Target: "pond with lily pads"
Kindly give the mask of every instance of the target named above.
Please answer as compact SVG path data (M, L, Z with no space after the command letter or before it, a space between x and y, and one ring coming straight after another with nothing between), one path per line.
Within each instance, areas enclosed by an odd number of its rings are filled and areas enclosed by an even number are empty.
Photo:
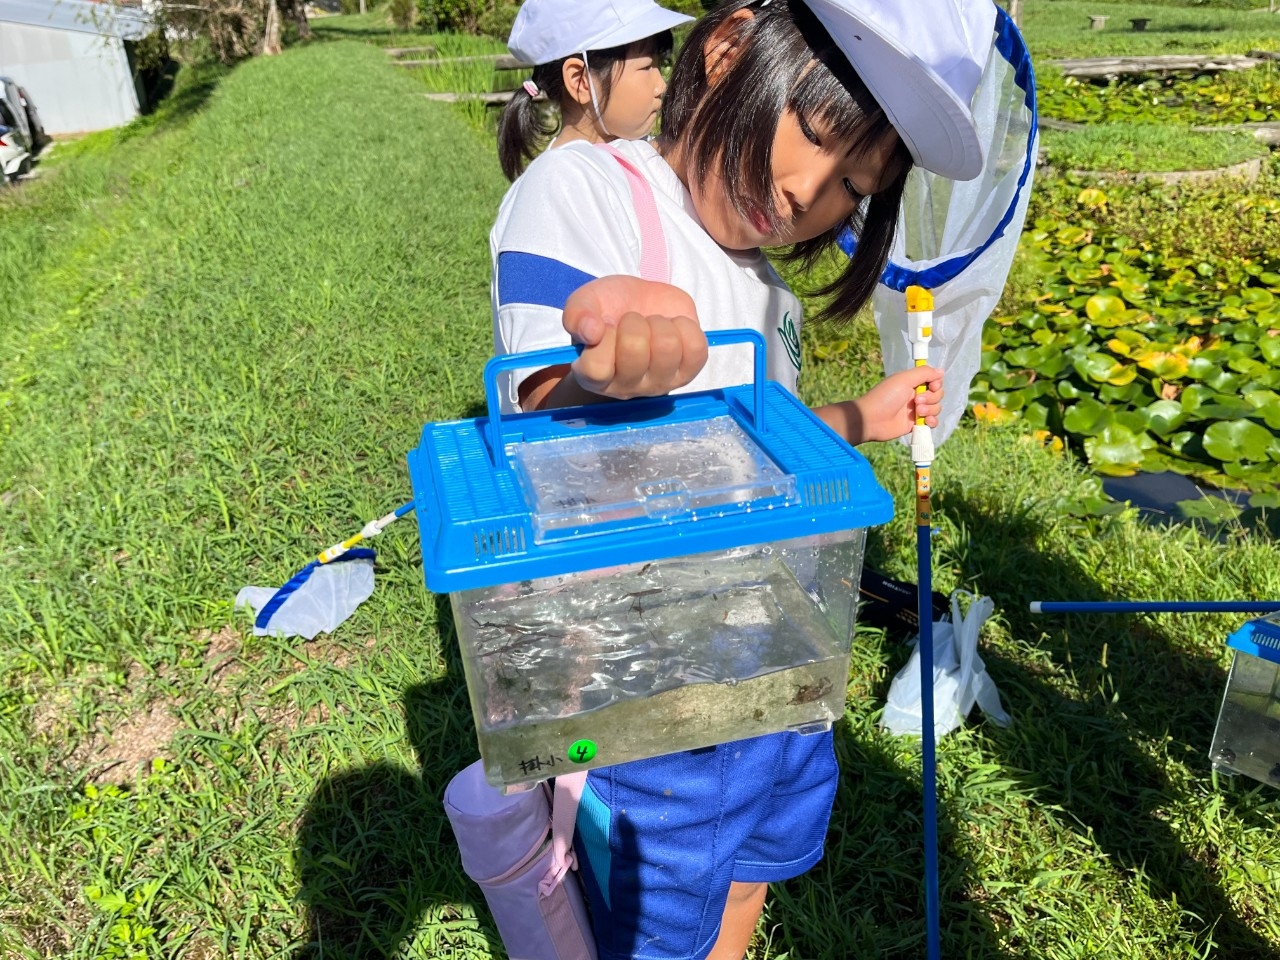
M1248 187L1225 181L1212 187L1175 190L1148 185L1094 187L1081 178L1046 177L1039 183L1009 290L985 332L982 367L971 393L976 416L993 421L1020 419L1046 439L1059 438L1079 452L1096 472L1108 476L1171 471L1214 486L1251 491L1253 506L1280 506L1275 490L1280 483L1280 173L1274 160L1266 176Z

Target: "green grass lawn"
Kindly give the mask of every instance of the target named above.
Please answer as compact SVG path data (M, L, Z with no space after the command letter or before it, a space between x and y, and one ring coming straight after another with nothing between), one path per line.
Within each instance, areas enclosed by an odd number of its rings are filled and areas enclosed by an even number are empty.
M1253 49L1276 50L1280 45L1280 14L1268 14L1265 2L1261 7L1250 3L1145 3L1128 0L1023 0L1022 29L1034 57L1067 58L1208 53L1243 54ZM1151 20L1143 32L1133 31L1129 20L1142 17ZM1104 28L1096 31L1089 26L1091 16L1108 16Z
M1269 148L1245 132L1195 132L1170 126L1116 123L1112 124L1094 124L1081 131L1044 130L1041 143L1047 162L1058 169L1098 171L1138 171L1153 172L1214 169L1269 155Z
M182 87L177 108L129 131L95 136L57 154L45 177L0 199L0 287L19 292L0 331L0 707L0 954L7 957L148 958L501 957L478 890L462 876L440 801L445 782L475 755L474 734L447 601L426 593L411 520L382 534L376 595L333 635L309 644L255 637L230 603L242 584L279 584L317 551L410 498L404 458L424 421L475 414L490 340L487 231L505 186L491 143L368 45L315 44ZM1015 723L1006 731L976 722L940 744L943 955L979 958L1258 958L1280 956L1280 796L1270 787L1215 779L1205 758L1228 662L1221 640L1239 621L1230 617L1054 618L1026 614L1028 600L1144 597L1226 599L1280 596L1275 544L1230 526L1209 538L1190 528L1152 529L1129 514L1089 517L1098 482L1017 431L967 426L946 445L934 474L939 516L934 580L996 598L983 652ZM772 893L753 958L919 957L923 952L918 760L911 743L880 734L875 721L906 646L868 630L858 638L847 713L836 729L843 776L823 863ZM876 361L867 328L807 333L806 399L843 397L873 378ZM901 448L871 451L900 516L872 534L868 562L893 575L912 578L911 471ZM813 352L840 335L849 348Z
M406 61L421 60L436 60L444 62L397 68L417 80L422 91L432 93L486 92L512 90L528 75L525 71L495 70L493 62L485 59L463 59L507 54L506 43L483 36L418 32L406 33L396 29L384 10L376 10L363 15L335 16L313 20L313 29L318 39L329 40L354 39L372 43L382 48L407 48L430 47L435 49L407 53L397 59ZM500 106L476 102L461 102L452 106L476 131L494 131Z

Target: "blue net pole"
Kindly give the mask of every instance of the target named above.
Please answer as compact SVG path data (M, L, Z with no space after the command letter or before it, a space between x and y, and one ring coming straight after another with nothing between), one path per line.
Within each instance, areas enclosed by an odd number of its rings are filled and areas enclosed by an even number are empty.
M935 733L934 725L931 554L931 527L928 511L918 511L918 517L924 517L917 525L918 579L918 611L920 626L920 667L923 797L924 856L925 864L925 898L928 960L940 960L940 942L939 864L938 859Z
M1107 614L1130 613L1266 613L1280 611L1280 601L1213 601L1205 602L1183 601L1122 601L1076 602L1033 601L1030 605L1030 613L1090 613Z

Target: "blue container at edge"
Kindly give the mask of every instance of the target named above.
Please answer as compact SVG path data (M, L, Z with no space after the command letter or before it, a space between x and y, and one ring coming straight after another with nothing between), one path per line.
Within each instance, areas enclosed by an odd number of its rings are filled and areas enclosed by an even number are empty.
M1215 729L1210 758L1215 768L1229 774L1243 774L1264 783L1280 787L1280 613L1249 621L1228 637L1227 644L1235 651Z

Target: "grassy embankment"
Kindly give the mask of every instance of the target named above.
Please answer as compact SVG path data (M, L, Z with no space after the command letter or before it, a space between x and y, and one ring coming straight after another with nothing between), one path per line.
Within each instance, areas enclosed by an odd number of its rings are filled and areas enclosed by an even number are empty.
M174 114L128 136L100 135L66 151L45 177L0 201L0 287L24 291L0 332L0 642L0 783L8 799L0 814L0 952L10 956L194 958L371 955L486 957L500 952L476 890L461 875L439 800L448 777L473 757L473 731L447 603L424 592L412 523L382 535L377 593L337 634L308 644L254 637L230 603L241 584L279 584L316 551L409 497L403 457L424 421L475 413L489 340L486 231L504 187L490 144L367 47L328 43L239 67ZM1076 517L1096 482L1016 431L965 427L945 446L938 468L937 586L990 593L999 605L983 651L1015 723L1006 731L976 722L941 743L944 952L975 957L1266 957L1280 952L1280 857L1273 842L1280 809L1270 788L1214 780L1205 756L1228 661L1221 644L1232 618L1032 619L1028 599L1280 596L1274 543L1144 527L1134 516ZM879 734L874 723L904 646L868 631L858 641L847 714L836 729L844 776L822 865L773 893L753 957L917 957L923 948L918 764L911 744ZM900 517L873 535L869 560L892 575L911 576L910 469L897 448L873 452ZM870 348L816 364L808 341L807 400L846 395L875 374ZM357 145L331 121L359 117Z

